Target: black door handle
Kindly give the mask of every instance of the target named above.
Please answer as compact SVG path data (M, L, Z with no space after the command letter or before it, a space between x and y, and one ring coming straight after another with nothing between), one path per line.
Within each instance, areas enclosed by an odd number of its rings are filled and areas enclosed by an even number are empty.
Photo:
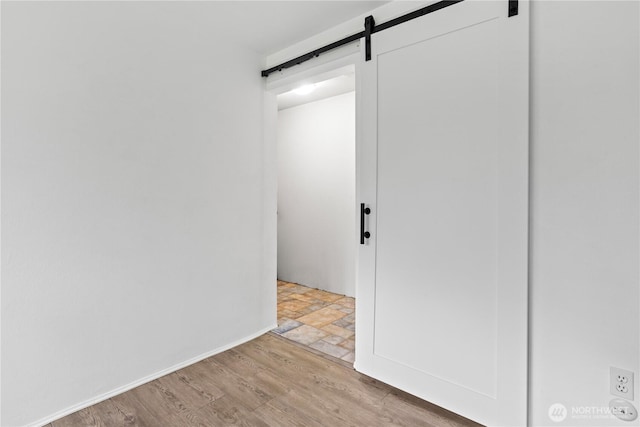
M369 215L371 211L370 208L365 208L365 204L361 202L361 213L360 218L361 222L360 227L360 244L364 244L366 239L370 238L370 232L366 231L365 230L365 215Z

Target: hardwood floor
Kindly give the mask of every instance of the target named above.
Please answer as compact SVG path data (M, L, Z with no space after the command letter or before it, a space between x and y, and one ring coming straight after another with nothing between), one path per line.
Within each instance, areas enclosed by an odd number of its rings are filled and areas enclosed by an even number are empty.
M449 427L478 426L477 424L310 352L276 335L269 333L249 342L53 422L51 427L82 426L185 426L316 426L410 426Z

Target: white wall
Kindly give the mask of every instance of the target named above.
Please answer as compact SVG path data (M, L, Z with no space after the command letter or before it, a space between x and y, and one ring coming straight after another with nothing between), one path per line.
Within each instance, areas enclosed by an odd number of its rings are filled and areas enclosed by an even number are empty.
M356 246L355 201L355 92L345 94L279 111L278 118L278 278L284 280L351 296L355 295L355 250Z
M639 3L631 1L532 1L531 44L531 143L530 378L529 416L531 425L573 425L579 426L640 425L638 420L632 423L608 419L571 417L571 411L606 407L613 396L609 395L609 367L614 366L636 371L635 405L639 406L640 359L639 248L639 140ZM362 27L361 19L355 19L270 56L268 62L269 67L320 45L326 44ZM424 2L394 2L372 12L378 23L408 10L418 9ZM570 410L569 418L560 424L553 423L548 417L549 404L562 403ZM324 62L322 55L315 63Z
M30 424L197 357L259 333L275 323L275 270L270 271L272 247L262 235L275 229L275 204L263 198L263 179L275 189L271 171L263 171L263 150L261 57L213 34L193 7L177 9L173 3L78 2L60 3L2 3L2 426ZM263 215L271 203L274 212Z
M640 131L639 2L583 1L575 2L537 1L532 6L531 213L531 355L530 414L533 425L552 425L546 413L549 405L557 402L569 407L606 406L611 398L608 391L609 366L616 366L640 373L639 328L639 152ZM602 426L603 420L569 419L564 424ZM639 403L637 383L635 405Z

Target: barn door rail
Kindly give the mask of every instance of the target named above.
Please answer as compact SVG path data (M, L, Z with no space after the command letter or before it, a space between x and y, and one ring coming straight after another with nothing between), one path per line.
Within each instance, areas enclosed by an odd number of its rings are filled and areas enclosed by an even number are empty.
M295 66L319 56L319 55L342 46L356 41L364 37L365 39L365 49L366 61L371 60L371 35L403 23L437 11L461 2L464 0L443 0L406 14L383 23L376 25L373 16L367 16L365 19L365 30L343 38L335 42L326 45L273 67L261 71L261 77L267 77L274 72L289 68ZM508 16L511 17L518 14L518 0L508 0Z

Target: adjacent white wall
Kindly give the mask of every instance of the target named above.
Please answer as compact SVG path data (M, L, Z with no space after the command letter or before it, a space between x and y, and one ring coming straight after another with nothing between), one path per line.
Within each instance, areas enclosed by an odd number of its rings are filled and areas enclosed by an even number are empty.
M178 8L176 3L76 2L2 3L2 426L28 425L213 351L260 333L275 324L275 233L275 177L263 157L261 56L217 36L198 16L198 7ZM273 203L263 197L265 187L273 192Z
M561 403L569 408L608 406L609 399L609 366L616 366L640 373L639 320L639 156L640 132L639 3L627 1L536 1L532 7L531 72L531 269L530 397L532 425L554 425L546 415L550 404ZM612 425L598 418L578 419L570 416L563 424L586 426ZM639 390L636 381L635 404L639 406ZM617 421L614 425L630 425Z
M632 423L587 416L572 416L572 411L602 410L613 397L609 393L609 366L615 366L635 371L637 380L640 374L639 233L640 111L639 74L639 3L632 1L539 1L532 1L531 44L531 130L530 373L529 419L532 426L564 425L585 426L620 425L640 425L638 420ZM363 26L359 17L268 57L270 66L341 37ZM372 12L378 23L429 2L394 2ZM548 418L549 405L562 402L569 411L569 417L560 425ZM636 380L635 405L640 408L640 391ZM321 57L315 64L337 57ZM294 69L282 73L286 78L294 73Z
M355 235L355 92L345 94L279 111L278 118L278 278L284 280L351 296L355 295Z

